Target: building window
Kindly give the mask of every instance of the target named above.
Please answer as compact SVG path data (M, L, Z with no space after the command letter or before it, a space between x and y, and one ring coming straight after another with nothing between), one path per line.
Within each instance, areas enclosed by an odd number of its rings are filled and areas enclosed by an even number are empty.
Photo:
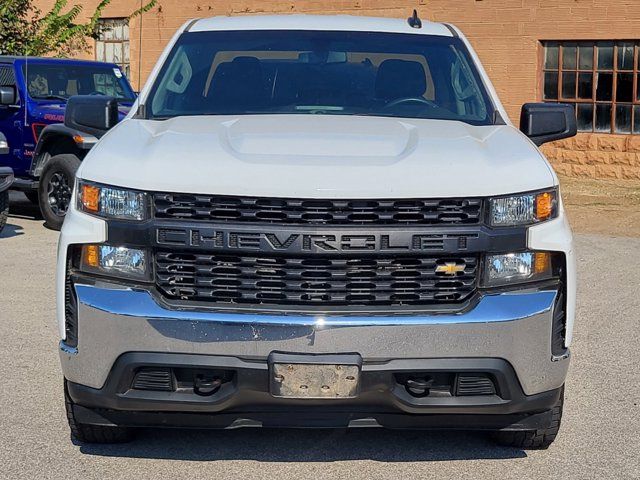
M627 134L640 134L640 86L639 61L640 41L595 41L590 42L543 42L543 101L569 103L575 106L579 131L584 132Z
M124 18L112 18L108 19L99 19L99 36L96 42L96 47L95 52L96 60L105 62L114 63L120 66L125 75L128 77L130 73L130 55L129 28L128 19Z

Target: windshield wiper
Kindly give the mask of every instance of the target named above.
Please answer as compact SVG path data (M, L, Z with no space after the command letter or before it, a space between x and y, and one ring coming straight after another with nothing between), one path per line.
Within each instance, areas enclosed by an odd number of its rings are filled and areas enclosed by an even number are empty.
M32 98L37 99L56 100L60 100L65 102L69 99L66 97L58 95L45 95L43 96L32 96Z

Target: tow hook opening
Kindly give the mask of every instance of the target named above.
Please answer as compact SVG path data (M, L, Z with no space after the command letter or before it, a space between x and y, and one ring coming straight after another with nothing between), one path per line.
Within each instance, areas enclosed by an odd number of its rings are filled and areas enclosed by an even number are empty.
M193 389L195 394L201 396L210 396L217 392L220 388L222 384L222 379L218 377L215 377L205 373L206 374L197 374L194 380L194 387Z
M497 395L497 385L494 377L487 373L479 373L453 372L449 373L437 372L406 372L395 374L395 379L397 383L405 389L408 394L415 398L436 397L475 396Z
M406 381L405 386L408 393L415 397L419 398L429 396L430 392L430 388L433 386L434 380L429 377L422 377L420 378L411 378Z
M396 382L399 384L414 398L436 397L448 397L452 396L453 386L455 379L455 374L432 372L407 372L395 374Z
M195 395L203 397L211 397L218 393L224 384L233 381L235 372L228 370L172 367L143 367L136 370L131 384L132 390L140 390L170 392L188 395Z

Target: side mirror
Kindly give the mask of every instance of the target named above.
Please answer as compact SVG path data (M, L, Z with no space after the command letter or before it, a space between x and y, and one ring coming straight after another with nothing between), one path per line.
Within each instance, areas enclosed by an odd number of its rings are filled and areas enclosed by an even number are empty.
M91 134L99 138L119 122L119 120L117 100L113 97L98 95L80 95L70 97L66 105L65 118L64 122L67 127Z
M520 125L520 130L532 140L538 147L545 143L575 136L577 133L577 123L574 109L571 105L565 104L541 103L529 103L522 106Z
M16 91L15 87L9 86L0 86L0 105L7 106L11 106L16 104L17 98Z

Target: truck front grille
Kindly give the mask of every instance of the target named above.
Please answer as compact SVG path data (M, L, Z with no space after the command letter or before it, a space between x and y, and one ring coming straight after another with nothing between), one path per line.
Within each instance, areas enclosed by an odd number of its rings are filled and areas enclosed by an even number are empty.
M164 193L154 194L154 210L156 218L167 219L184 219L213 221L217 223L236 223L240 222L288 224L353 225L391 225L396 224L419 225L434 225L477 224L481 222L482 200L461 198L443 199L354 200L325 200L221 196Z
M206 302L223 305L276 305L285 307L306 306L381 306L400 307L463 302L475 292L478 260L475 256L455 257L423 257L323 258L256 255L230 255L174 252L158 250L155 255L155 277L157 286L161 293L170 299ZM454 275L448 275L442 271L453 264L464 267Z

